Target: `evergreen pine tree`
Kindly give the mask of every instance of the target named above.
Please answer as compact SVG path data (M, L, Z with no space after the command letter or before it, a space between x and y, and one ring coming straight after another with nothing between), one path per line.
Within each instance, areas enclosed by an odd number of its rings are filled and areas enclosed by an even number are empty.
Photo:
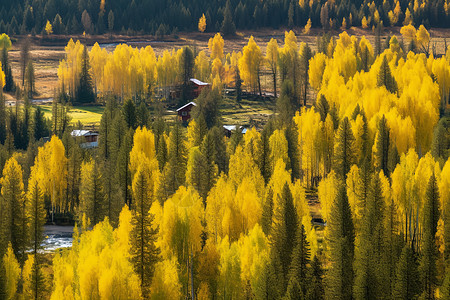
M228 0L225 7L223 15L223 21L220 29L221 33L225 36L230 36L235 35L236 31L236 28L232 18L231 7L230 1Z
M137 119L136 108L134 103L131 99L127 99L129 100L126 100L122 108L122 112L125 120L129 128L136 129L137 127Z
M261 273L258 278L258 283L254 289L254 292L256 299L281 299L284 293L281 286L280 287L280 282L282 282L282 274L276 272L276 264L273 260L269 260L265 265Z
M293 202L293 198L289 187L287 183L285 183L281 195L276 198L278 202L275 208L272 220L272 226L269 238L272 246L272 259L276 259L280 262L274 265L279 267L275 270L282 275L283 280L282 287L285 292L289 280L288 275L295 243L296 231L297 233L298 219L297 214Z
M236 100L238 103L241 102L242 98L242 80L240 76L240 72L238 67L236 67L235 70L235 82L236 96Z
M268 187L263 205L263 210L262 214L261 225L262 229L266 236L268 236L271 231L272 222L273 210L273 191L272 189L269 185Z
M6 126L7 114L5 103L5 99L3 94L4 93L0 91L0 144L5 144L5 143L7 132Z
M34 258L33 267L32 265L31 286L32 290L31 293L34 297L34 299L42 299L46 290L46 282L42 270L42 262L41 253L37 251L41 248L41 244L44 238L44 225L46 221L46 211L44 205L44 196L37 181L33 180L29 186L28 194L29 204L27 209L29 217L29 229L30 233L29 235Z
M131 179L131 175L129 167L130 159L130 152L132 148L133 142L133 137L134 131L130 127L126 132L120 146L118 150L117 159L117 171L119 183L119 187L121 194L123 198L123 203L127 204L130 206L132 201L130 188L132 180Z
M444 161L448 161L447 160L450 154L450 129L444 125L449 124L450 120L447 118L441 118L434 130L433 135L432 146L431 152L433 156L436 160L440 158Z
M200 150L198 146L192 147L189 151L189 156L187 164L186 176L186 180L188 184L193 186L197 191L203 200L204 207L206 207L206 203L207 189L206 185L208 180L206 174L207 176L207 160L204 154Z
M101 118L100 123L99 133L101 137L98 142L99 150L99 154L102 159L108 159L112 154L113 142L117 142L113 140L112 127L112 123L114 118L116 114L116 103L114 99L108 98L106 102L106 106Z
M47 283L46 278L42 269L42 265L38 259L39 258L35 257L31 272L31 293L29 294L32 294L34 300L43 299L45 298L48 291L47 290Z
M300 63L301 81L301 85L303 102L303 106L306 106L308 89L309 79L309 60L311 59L312 55L311 49L308 44L306 44L301 48L300 57Z
M429 180L426 193L424 207L424 213L422 245L421 249L422 254L420 259L419 272L421 276L421 281L422 285L421 292L421 297L424 299L435 299L434 293L437 283L437 269L436 264L438 257L438 250L436 246L435 238L437 230L437 226L440 215L439 210L439 193L435 175L433 174Z
M308 265L310 261L310 249L308 241L306 239L306 233L303 225L300 225L297 229L295 240L295 246L293 250L292 255L291 263L289 273L289 284L298 282L299 287L299 291L301 295L306 295L307 291L308 273Z
M203 193L202 197L206 200L207 195L213 186L214 186L216 177L218 172L218 168L215 162L216 158L218 154L215 145L213 136L210 130L205 136L200 147L200 149L205 158L205 180ZM206 201L205 204L206 206Z
M25 260L25 252L28 246L28 217L26 212L27 200L24 194L24 188L22 176L22 169L15 158L10 158L6 163L3 170L3 176L0 182L2 187L1 189L1 193L4 203L2 206L2 232L5 240L4 246L11 242L15 255L22 264Z
M305 298L307 300L320 300L324 299L324 295L323 276L324 272L322 268L321 263L317 256L315 256L311 263L311 265L309 269L307 287Z
M30 237L33 254L37 260L38 251L41 247L41 244L44 238L44 232L43 227L46 221L46 211L44 205L44 196L36 180L32 180L29 186L28 191L28 202L29 204L27 208L28 212L29 220L29 230L30 232L29 237Z
M220 127L216 126L215 126L207 133L211 135L212 138L215 150L215 154L214 161L218 168L218 174L225 172L225 174L228 170L228 161L229 159L228 154L226 150L227 147L226 142L224 138L222 129Z
M5 74L5 81L3 89L5 92L9 92L14 91L15 86L14 85L14 81L10 64L9 65L8 50L5 46L2 49L2 56L1 58L2 68Z
M324 123L327 116L330 109L329 103L323 94L321 94L319 98L315 104L315 110L320 113L322 123L323 121Z
M385 54L378 74L377 81L377 86L382 87L380 86L385 86L387 90L391 93L396 93L397 89L397 84L394 77L393 78L387 59Z
M21 138L20 148L24 150L27 148L30 140L31 116L31 105L29 100L26 96L24 100L23 112L23 116L20 124Z
M116 162L110 159L108 160L104 160L101 165L102 183L105 200L104 206L105 210L105 214L108 218L111 224L115 226L118 224L119 218L120 213L124 204L121 197L121 193L119 183L119 175L116 170L117 166Z
M258 146L261 150L261 155L259 160L257 163L263 177L266 183L269 182L271 176L272 170L272 163L270 160L270 153L271 153L270 149L269 140L274 130L271 122L269 122L264 128L261 134L261 138Z
M384 223L384 216L385 212L384 201L382 194L380 177L375 173L373 176L369 192L364 211L360 233L357 242L357 246L355 250L355 272L354 299L376 299L388 297L390 295L389 288L389 282L386 281L389 274L386 262L387 255L392 255L386 253L384 237L385 232Z
M378 123L377 130L377 134L375 140L376 149L374 157L374 163L378 171L382 169L386 176L389 176L388 162L389 158L390 140L390 130L387 124L384 114Z
M76 207L79 203L80 190L80 186L81 166L83 158L82 150L77 140L71 136L67 130L63 137L63 141L65 148L65 154L68 159L67 166L67 185L65 190L66 196L66 203L71 207Z
M327 233L326 237L329 248L329 256L330 267L327 272L325 293L326 299L352 299L352 290L354 277L353 264L355 235L351 211L345 187L342 183L339 188L334 202L331 208L332 213L327 224Z
M157 158L159 167L161 171L163 170L167 162L168 158L168 153L166 140L163 134L160 134L158 139L157 148ZM155 141L156 139L156 134L155 136Z
M420 291L420 286L419 273L417 269L417 264L416 260L415 255L408 244L403 247L403 249L398 262L396 266L396 271L394 281L393 295L392 295L394 299L404 299L402 300L416 299Z
M105 194L100 169L96 161L91 161L83 164L81 173L80 196L79 219L81 220L84 214L90 221L92 226L93 226L102 221L106 215Z
M136 110L136 118L137 126L144 127L149 127L149 120L150 116L149 111L146 104L145 105L144 101L141 101L139 105Z
M177 190L179 186L183 185L185 181L187 158L187 152L185 144L182 130L181 125L177 122L174 126L169 136L168 149L168 161L165 172L167 175L167 184L166 195L168 196L172 194Z
M182 104L186 103L193 98L192 90L192 86L190 80L193 76L194 62L194 53L190 47L184 47L182 51L181 57L180 70L182 81Z
M131 245L130 250L131 260L134 265L134 268L140 279L141 290L143 298L146 299L150 296L150 286L152 279L155 265L158 260L160 250L155 244L157 239L158 229L154 229L154 215L149 212L153 200L155 196L153 193L154 188L154 184L151 171L143 164L137 171L133 179L133 202L132 229L130 235L130 241Z
M44 113L41 108L40 106L36 106L33 116L33 136L35 140L35 141L39 141L41 138L49 136L49 131L46 120L45 121Z
M354 144L354 138L350 124L350 122L346 116L341 122L336 136L334 153L333 162L333 168L338 176L339 176L343 179L345 179L352 165L355 161Z
M95 96L94 91L92 77L90 71L90 67L89 56L87 46L84 46L82 55L81 60L81 69L79 81L77 88L76 94L76 98L74 102L82 104L91 103L95 103L96 99L96 94Z

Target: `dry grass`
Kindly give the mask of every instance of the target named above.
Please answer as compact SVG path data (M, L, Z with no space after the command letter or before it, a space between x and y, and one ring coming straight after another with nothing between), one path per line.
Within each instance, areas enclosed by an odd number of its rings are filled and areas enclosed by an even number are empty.
M43 99L53 97L57 84L57 69L60 60L64 58L64 46L70 37L65 37L52 40L34 38L31 52L31 56L35 62L36 84L36 89L39 94L37 98ZM98 42L104 46L110 51L119 43L126 43L138 47L152 46L157 55L161 55L165 49L180 48L187 45L193 47L198 51L205 50L208 52L207 45L208 41L215 33L180 33L178 39L168 37L164 40L160 41L156 41L153 36L136 36L132 37L117 35L111 36L107 35L99 36L92 36L86 39L81 36L74 36L73 39L82 39L90 45ZM284 29L275 30L269 29L254 31L240 31L236 37L226 40L224 50L227 54L233 51L240 51L247 43L250 36L254 36L255 40L260 46L264 53L266 45L271 38L275 38L281 47L284 39ZM444 53L445 38L450 36L450 30L446 29L432 29L430 32L432 39L432 43L436 43L436 49L439 54ZM21 83L21 73L19 63L20 54L19 50L20 36L10 52L10 59L12 63L13 73L16 81ZM303 35L301 27L293 30L296 34L299 42L306 42L310 44L315 51L316 37L323 32L319 29L314 29L307 35ZM374 38L372 30L364 30L360 28L352 27L348 29L348 34L359 36L366 36L373 44ZM385 36L397 35L400 38L399 28L389 28L385 30ZM263 87L270 89L270 79L263 79ZM334 31L330 33L336 37L341 31ZM12 96L8 94L8 99L11 100Z

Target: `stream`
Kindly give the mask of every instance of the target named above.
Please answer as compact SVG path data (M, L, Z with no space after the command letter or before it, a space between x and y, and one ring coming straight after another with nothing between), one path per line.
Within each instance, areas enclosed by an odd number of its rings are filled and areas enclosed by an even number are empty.
M44 240L42 244L44 251L53 251L60 248L68 248L72 246L73 226L44 225Z

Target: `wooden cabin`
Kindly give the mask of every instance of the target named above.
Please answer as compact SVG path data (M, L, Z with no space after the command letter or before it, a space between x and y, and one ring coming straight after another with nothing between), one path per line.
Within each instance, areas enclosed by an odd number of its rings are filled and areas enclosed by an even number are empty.
M196 104L195 102L190 102L185 105L177 109L176 111L178 115L179 120L183 122L187 122L191 117L190 113L193 107L197 105Z
M198 98L198 97L204 88L205 89L210 88L210 84L208 83L206 83L194 78L191 78L190 81L192 85L192 94L193 98Z
M80 147L86 149L94 148L98 147L98 136L99 136L98 132L96 132L89 130L73 130L70 134L74 137L79 137L81 138Z

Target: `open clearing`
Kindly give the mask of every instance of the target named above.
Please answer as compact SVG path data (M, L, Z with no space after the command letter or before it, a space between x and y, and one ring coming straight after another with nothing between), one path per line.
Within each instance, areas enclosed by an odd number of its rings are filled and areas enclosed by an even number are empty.
M161 55L164 50L175 48L180 48L187 45L193 47L196 51L205 50L209 53L207 46L209 40L215 33L180 33L177 38L168 36L163 40L155 40L153 36L125 36L117 35L111 36L107 35L86 37L80 36L59 36L52 39L44 39L37 37L32 37L31 56L34 62L36 79L35 85L38 93L37 99L46 99L54 97L58 81L57 71L60 60L64 59L64 47L70 38L78 39L91 46L96 42L109 51L114 50L115 46L121 43L125 43L137 47L151 46L157 55ZM253 101L244 99L241 103L237 103L227 96L221 105L222 115L225 124L258 125L264 123L273 112L274 104L270 101ZM279 46L283 45L285 29L272 30L240 31L235 38L225 40L224 52L240 51L247 43L250 36L254 36L255 40L261 48L264 54L266 45L271 38L277 39ZM81 122L85 125L98 125L103 109L102 107L73 107L70 113L73 123ZM13 47L10 51L10 60L12 65L13 73L16 82L21 83L20 58L20 42L23 37L17 37L13 42ZM450 29L431 29L430 33L432 38L432 43L435 47L438 54L443 54L446 43L446 37L450 37ZM316 38L323 32L319 29L313 29L309 35L302 35L302 28L295 28L295 32L299 43L304 42L309 43L314 51L316 47ZM374 36L371 30L364 30L360 28L352 27L347 31L351 35L355 35L359 37L366 36L373 44ZM263 69L261 80L262 90L272 91L272 81L269 73ZM392 35L401 36L399 32L400 28L387 28L382 39L382 44L385 38ZM42 105L47 118L51 116L51 106ZM13 100L15 95L7 95L7 100ZM331 34L338 36L342 31L335 31ZM315 96L310 94L309 98L313 100Z
M71 119L71 123L74 124L80 122L84 125L82 126L91 127L93 126L98 127L100 123L100 120L104 110L104 106L100 106L84 107L76 106L71 108L69 115ZM52 105L41 105L45 117L51 119L52 115Z

